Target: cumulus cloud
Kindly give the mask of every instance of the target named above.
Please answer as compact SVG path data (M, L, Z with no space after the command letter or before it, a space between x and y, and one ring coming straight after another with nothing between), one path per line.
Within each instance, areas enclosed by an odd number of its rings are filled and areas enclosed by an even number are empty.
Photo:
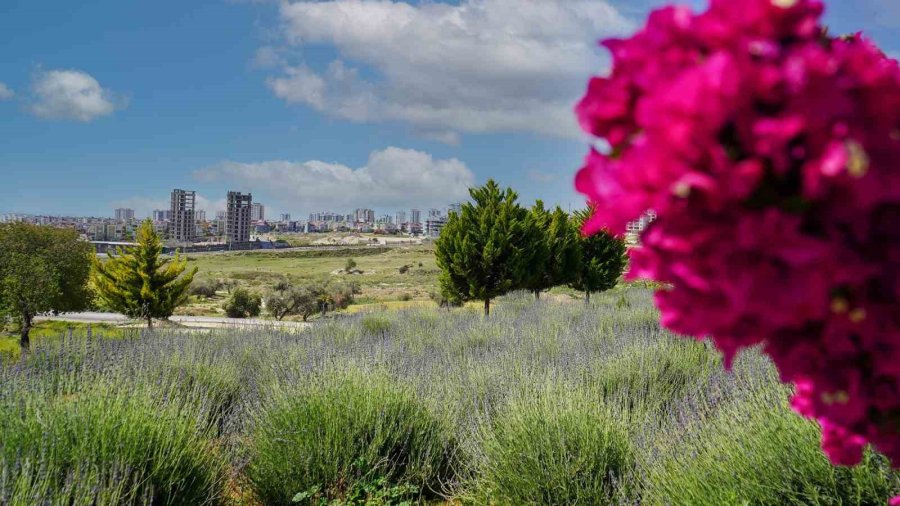
M126 105L124 99L117 96L109 90L102 88L96 79L83 71L75 70L50 70L40 72L35 78L31 88L35 99L30 108L35 115L48 119L66 119L89 122L99 117L109 115Z
M280 53L279 49L272 46L264 46L257 49L251 62L252 67L264 69L272 69L288 64L284 58Z
M253 163L225 162L195 171L194 177L202 182L230 182L277 199L277 206L282 209L329 210L339 211L359 207L368 207L384 209L439 206L465 199L476 178L463 162L456 159L436 159L426 152L391 147L371 153L365 166L353 168L340 164L321 161L265 161Z
M11 98L15 95L14 91L10 88L4 83L0 81L0 100L7 100Z
M583 90L588 75L599 72L607 63L594 43L599 38L623 34L632 28L628 21L606 0L464 0L458 5L428 2L415 5L399 1L377 0L333 0L320 2L281 3L280 16L286 44L298 47L326 44L335 47L341 56L325 69L313 69L301 64L283 63L281 73L266 80L274 94L288 102L304 104L326 114L358 122L390 120L405 122L434 137L455 140L452 132L475 132L524 131L553 136L573 136L576 130L570 107Z

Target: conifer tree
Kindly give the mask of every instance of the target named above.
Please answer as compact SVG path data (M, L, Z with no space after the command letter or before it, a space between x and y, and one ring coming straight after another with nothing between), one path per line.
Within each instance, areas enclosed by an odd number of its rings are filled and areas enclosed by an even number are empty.
M451 214L436 243L436 261L442 271L439 279L442 293L449 300L461 302L469 300L480 300L484 302L484 313L489 316L491 300L522 285L534 258L534 245L541 237L535 235L536 228L529 224L528 211L517 204L517 193L510 189L502 190L494 180L489 180L484 186L470 189L472 201L463 205L460 212Z
M198 269L185 272L187 262L176 255L175 260L159 258L163 250L161 240L149 219L142 223L136 234L136 246L117 249L117 254L110 254L110 259L104 263L95 258L93 266L92 282L101 304L112 310L133 318L145 319L151 329L153 318L165 319L171 316L176 308L187 300L189 286Z
M605 291L615 287L626 265L626 248L624 239L613 235L606 230L602 230L595 234L587 236L581 233L581 229L592 213L591 208L574 212L573 222L571 227L572 235L577 242L580 255L577 267L572 272L572 277L569 283L570 287L585 292L585 302L589 304L591 293Z
M553 212L544 209L542 201L538 201L529 213L533 222L538 228L541 238L541 243L535 246L536 252L533 266L523 287L533 292L537 300L542 291L546 291L555 286L567 284L574 279L574 274L580 264L580 253L578 239L572 232L572 225L568 214L557 206Z

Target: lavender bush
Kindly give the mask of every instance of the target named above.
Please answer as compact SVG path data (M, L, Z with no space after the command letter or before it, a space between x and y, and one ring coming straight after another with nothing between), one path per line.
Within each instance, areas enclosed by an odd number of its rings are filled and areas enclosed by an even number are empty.
M845 470L826 463L817 447L820 428L789 413L786 394L768 360L756 352L745 352L730 373L722 371L717 353L708 344L678 339L659 327L648 289L633 286L600 294L590 306L538 301L526 293L504 297L489 320L468 309L436 309L360 315L318 324L303 332L169 329L125 339L83 338L43 340L24 359L0 367L0 504L249 504L388 504L451 499L470 504L723 504L735 497L752 504L772 504L772 498L789 498L794 504L883 504L900 483L881 457L872 453L860 467Z

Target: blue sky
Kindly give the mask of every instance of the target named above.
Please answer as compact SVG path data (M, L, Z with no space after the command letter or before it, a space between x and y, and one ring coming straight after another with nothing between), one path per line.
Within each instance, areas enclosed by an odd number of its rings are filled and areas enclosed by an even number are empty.
M600 72L607 60L591 43L596 38L625 34L639 23L654 2L583 0L466 0L438 3L338 0L311 2L192 0L120 1L2 0L0 18L0 212L111 215L114 206L135 207L140 216L166 204L171 188L197 189L204 209L215 211L229 189L250 191L274 213L287 211L301 218L313 210L347 211L356 207L373 207L381 211L412 207L440 207L464 197L466 187L492 177L517 189L526 203L537 198L575 208L582 200L571 188L571 178L585 151L587 141L576 132L570 109L591 72ZM891 54L900 54L900 3L895 0L830 1L827 22L836 33L863 30Z

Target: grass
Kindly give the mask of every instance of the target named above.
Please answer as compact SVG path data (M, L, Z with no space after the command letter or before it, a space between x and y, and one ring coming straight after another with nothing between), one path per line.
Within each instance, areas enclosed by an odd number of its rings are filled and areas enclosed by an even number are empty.
M881 504L900 491L900 478L879 455L869 452L865 464L850 469L830 465L819 449L820 427L793 414L788 407L788 392L767 360L754 350L741 355L731 372L722 371L719 355L706 344L676 337L659 328L647 287L627 287L596 296L589 306L514 294L500 300L489 319L470 309L413 308L387 312L371 311L319 322L300 334L267 329L190 332L171 327L122 339L41 339L28 356L0 367L0 504L307 504L323 505L456 504L784 504L855 505Z
M58 340L70 334L74 337L87 337L89 327L91 333L106 338L121 338L135 333L132 329L126 329L107 324L88 324L75 322L55 321L41 321L35 322L30 334L30 339L33 344L49 341ZM20 337L17 329L12 324L6 330L0 329L0 362L19 359L21 351L19 344Z
M356 298L359 304L377 304L397 301L420 302L428 301L430 292L435 288L438 272L431 245L413 245L398 247L380 247L307 251L260 251L194 255L189 255L189 267L199 267L198 279L215 279L232 280L249 289L262 293L280 279L285 277L295 284L313 283L320 280L349 281L358 282L363 292ZM179 314L206 315L218 315L226 294L222 293L210 299L195 298L186 306L179 310ZM341 272L349 258L353 258L362 274L345 274ZM405 266L409 267L407 271L401 274L400 269Z

